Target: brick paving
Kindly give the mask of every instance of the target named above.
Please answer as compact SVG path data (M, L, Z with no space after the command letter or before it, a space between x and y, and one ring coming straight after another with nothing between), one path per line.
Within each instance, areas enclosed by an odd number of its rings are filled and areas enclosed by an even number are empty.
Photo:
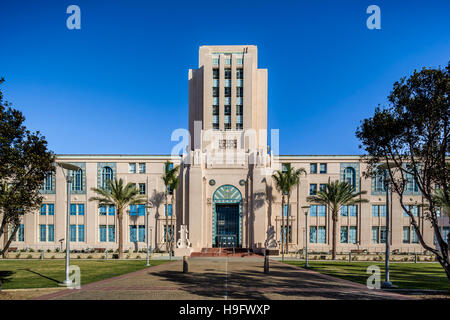
M413 297L379 290L370 290L363 285L340 279L276 261L270 261L270 275L263 274L263 258L247 258L190 258L189 263L189 273L182 274L182 261L176 261L141 270L131 273L85 285L81 289L63 290L41 296L34 299L100 300L104 299L137 300L178 300L269 299L345 299L413 299Z

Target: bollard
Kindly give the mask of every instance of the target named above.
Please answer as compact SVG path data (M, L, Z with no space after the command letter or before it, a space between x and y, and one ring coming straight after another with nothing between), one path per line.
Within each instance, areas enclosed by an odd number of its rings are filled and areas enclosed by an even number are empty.
M415 263L417 263L417 253L415 253L414 262Z
M183 273L187 273L188 271L188 256L183 256Z
M352 261L351 252L349 252L349 262L351 262Z
M106 250L105 255L105 259L108 260L108 250Z
M41 251L41 255L40 259L43 260L44 258L44 251Z
M268 258L266 254L266 251L264 251L264 273L267 274L269 273L269 263Z

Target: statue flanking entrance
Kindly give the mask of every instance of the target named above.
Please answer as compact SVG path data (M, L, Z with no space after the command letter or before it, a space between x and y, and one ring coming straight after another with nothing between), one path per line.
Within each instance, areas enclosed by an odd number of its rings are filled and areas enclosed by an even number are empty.
M234 247L238 248L242 247L242 196L240 191L235 187L231 185L223 185L214 192L212 210L213 210L212 221L212 239L213 247Z

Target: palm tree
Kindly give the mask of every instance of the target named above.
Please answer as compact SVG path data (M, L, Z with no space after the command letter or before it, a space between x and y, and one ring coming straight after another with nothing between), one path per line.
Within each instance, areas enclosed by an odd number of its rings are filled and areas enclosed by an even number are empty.
M333 225L332 244L332 259L335 260L336 256L336 239L337 229L338 213L340 209L343 205L351 205L368 202L368 200L360 198L360 195L366 194L366 191L355 192L355 189L346 182L341 182L337 180L335 182L327 183L325 189L319 191L316 195L307 197L307 201L328 206L332 214Z
M272 176L272 177L275 182L275 186L277 190L281 193L282 197L281 213L282 217L282 221L281 230L282 230L281 235L282 244L281 245L282 258L284 261L284 247L285 235L283 231L284 231L284 215L283 208L284 210L285 197L288 192L289 187L288 186L289 181L288 180L286 175L281 170L277 170Z
M175 212L176 200L176 191L179 185L179 176L178 174L179 166L175 166L171 171L172 171L172 179L170 185L170 191L171 189L173 193L172 200L172 206L171 223L170 248L170 252L172 252L173 248L174 235L173 224L173 213Z
M170 252L169 251L169 247L171 239L168 241L169 237L169 233L168 206L168 195L174 191L173 186L178 187L178 178L177 174L179 166L174 167L170 169L171 162L166 161L165 166L165 171L162 177L165 186L165 190L164 194L165 198L165 208L166 224L165 233L166 251ZM173 230L171 228L171 234L173 234ZM172 214L171 216L171 224L172 222ZM173 238L170 235L170 239ZM172 212L173 215L173 209Z
M123 258L123 216L124 210L127 206L132 205L142 204L146 202L145 196L139 194L139 192L135 185L136 184L128 183L125 187L122 177L118 180L116 179L107 181L106 188L92 188L91 190L98 194L97 196L89 198L89 201L98 201L98 207L107 205L116 207L118 223L118 237L119 245L118 249L119 253L119 259Z
M289 223L290 209L290 195L293 187L297 185L299 185L298 184L300 180L300 176L303 174L307 174L305 169L303 168L296 169L292 168L290 163L285 164L286 169L284 173L286 175L287 185L287 227L286 236L288 240L286 242L286 253L289 253L288 247L289 241L290 227Z

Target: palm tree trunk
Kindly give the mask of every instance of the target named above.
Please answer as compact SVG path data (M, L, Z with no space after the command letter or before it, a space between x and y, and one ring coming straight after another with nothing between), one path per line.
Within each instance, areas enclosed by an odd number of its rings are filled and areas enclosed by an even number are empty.
M333 223L332 246L332 260L335 260L336 258L336 246L337 238L336 240L337 232L337 212L333 212L333 219L332 217Z
M282 217L281 232L281 239L282 243L281 244L281 249L282 257L284 260L284 244L285 238L284 221L284 205L285 199L283 194L282 199L282 204L281 213Z
M168 201L167 192L167 188L166 186L165 204L165 214L166 218L165 231L165 239L166 251L169 252L168 231Z
M286 248L286 252L288 255L289 251L288 247L289 245L289 235L290 227L289 223L290 207L290 195L288 195L287 200L287 224L286 229L287 227L286 234L286 244L285 242Z
M123 259L123 220L122 209L118 210L118 215L117 213L118 221L118 248L119 254L118 252L119 258L119 259Z
M170 225L171 225L170 240L170 252L174 251L173 250L174 231L173 220L173 215L175 211L175 190L173 191L172 202L172 209Z

